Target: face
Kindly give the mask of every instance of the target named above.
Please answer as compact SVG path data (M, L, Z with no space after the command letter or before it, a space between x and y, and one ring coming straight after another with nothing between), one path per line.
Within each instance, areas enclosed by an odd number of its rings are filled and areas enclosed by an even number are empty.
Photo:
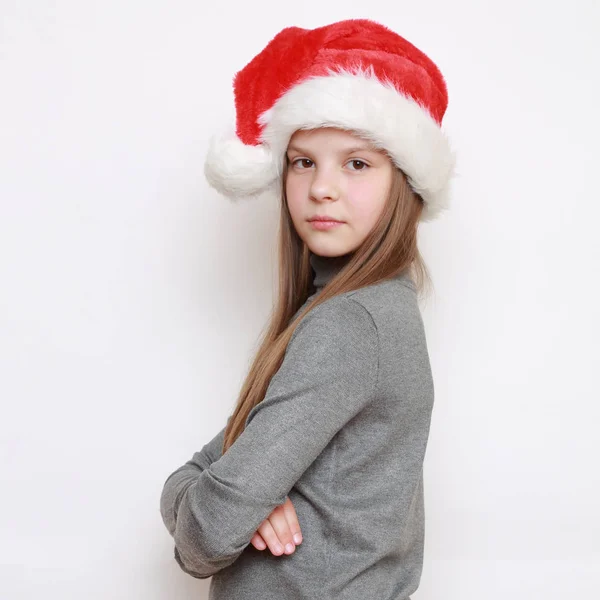
M373 228L386 203L395 167L387 155L374 147L367 141L349 132L333 128L321 128L312 130L297 130L291 138L287 148L288 168L286 184L286 192L288 208L296 230L301 238L315 254L332 257L344 255L358 248ZM323 216L340 221L337 223L321 223L310 220L318 216Z

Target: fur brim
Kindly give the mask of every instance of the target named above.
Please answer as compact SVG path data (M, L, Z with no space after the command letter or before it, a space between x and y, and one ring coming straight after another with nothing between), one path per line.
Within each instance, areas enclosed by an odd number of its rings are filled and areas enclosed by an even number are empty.
M421 220L430 221L449 207L451 179L454 173L456 159L446 135L427 110L411 98L403 95L390 83L383 83L370 72L353 72L338 70L326 76L312 77L296 85L278 99L272 108L260 115L259 122L263 127L259 146L247 146L234 136L227 139L212 139L205 165L205 173L210 184L226 196L234 198L256 194L266 190L279 179L289 141L295 130L322 127L336 127L351 130L388 152L393 161L406 175L412 189L423 198L425 205Z

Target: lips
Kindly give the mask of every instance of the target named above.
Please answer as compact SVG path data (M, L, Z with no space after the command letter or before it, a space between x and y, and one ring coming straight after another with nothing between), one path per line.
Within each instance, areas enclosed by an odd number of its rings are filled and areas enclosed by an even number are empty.
M311 219L310 217L309 222L317 221L330 222L343 222L343 221L336 219L332 217L322 216L317 216L312 218Z

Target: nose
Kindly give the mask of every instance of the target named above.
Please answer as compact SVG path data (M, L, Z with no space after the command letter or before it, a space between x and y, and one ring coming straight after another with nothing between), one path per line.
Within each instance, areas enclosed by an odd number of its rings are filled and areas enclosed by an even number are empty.
M339 182L331 170L321 169L315 169L310 187L310 192L311 198L317 201L332 200L337 200L340 196L340 189Z

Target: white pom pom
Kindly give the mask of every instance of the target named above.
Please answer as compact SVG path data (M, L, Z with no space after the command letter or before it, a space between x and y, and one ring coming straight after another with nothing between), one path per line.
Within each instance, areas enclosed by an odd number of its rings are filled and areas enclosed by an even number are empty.
M244 144L235 133L228 132L224 134L212 136L205 160L204 171L207 181L211 186L222 194L232 199L255 195L264 191L275 182L278 177L278 170L270 150L266 145L262 144L255 146Z

